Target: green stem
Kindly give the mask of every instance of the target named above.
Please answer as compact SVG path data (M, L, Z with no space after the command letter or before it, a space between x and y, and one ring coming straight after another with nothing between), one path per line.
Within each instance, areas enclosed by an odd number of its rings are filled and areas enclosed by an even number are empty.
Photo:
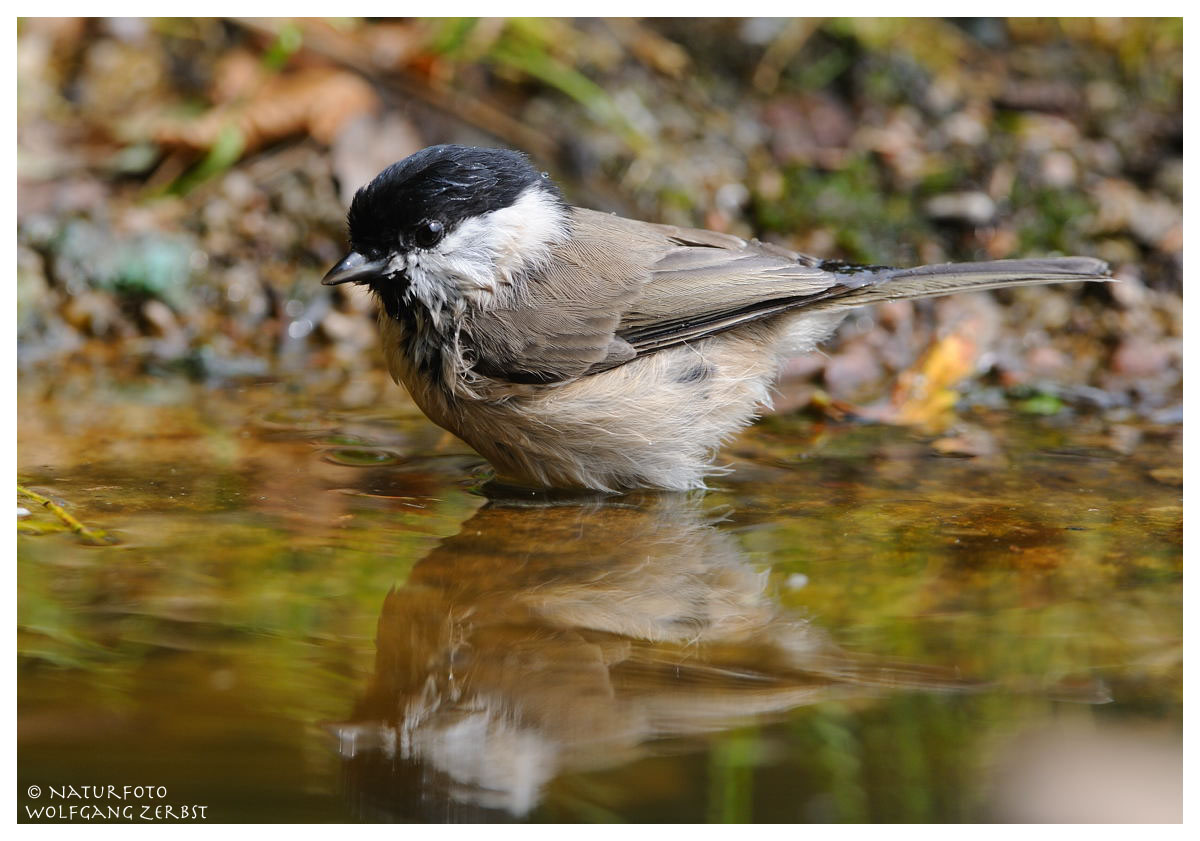
M90 529L59 505L47 498L18 484L17 489L19 493L41 504L61 520L72 531L87 541L97 545L109 544L111 540L107 534L101 530Z

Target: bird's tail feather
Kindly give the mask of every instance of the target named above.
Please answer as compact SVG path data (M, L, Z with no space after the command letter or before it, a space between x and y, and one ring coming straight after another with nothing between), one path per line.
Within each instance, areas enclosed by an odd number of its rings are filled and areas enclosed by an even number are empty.
M847 309L885 301L938 296L967 291L975 291L1014 286L1080 281L1112 281L1107 263L1098 259L1082 257L999 260L986 262L937 264L903 269L867 267L862 268L833 264L822 266L836 274L852 291L826 301L815 302L805 309L809 311Z

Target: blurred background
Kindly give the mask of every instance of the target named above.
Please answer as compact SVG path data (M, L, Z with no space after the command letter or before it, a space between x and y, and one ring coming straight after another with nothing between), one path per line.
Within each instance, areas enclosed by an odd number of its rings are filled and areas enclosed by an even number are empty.
M1180 820L1182 808L1182 21L1157 19L314 20L20 19L18 29L18 809L31 822L29 786L161 784L171 805L207 806L210 821L1087 822ZM393 161L435 142L506 145L527 151L578 205L765 239L829 259L902 264L1074 253L1108 259L1120 283L1053 286L889 304L853 314L823 351L788 363L772 415L729 442L709 492L589 499L489 498L483 459L427 421L384 371L369 295L318 281L345 250L345 210L356 189Z
M882 399L900 371L930 365L920 354L954 331L971 341L945 346L947 385L976 373L995 399L1049 414L1069 404L1173 413L1179 401L1182 264L1182 22L1176 19L652 20L70 19L23 19L18 26L19 96L18 328L22 378L69 364L136 372L175 373L210 382L302 370L308 387L337 389L347 403L367 406L393 391L382 372L367 295L356 288L323 289L317 280L344 250L344 211L355 190L386 165L432 143L508 145L526 151L562 183L571 202L625 215L755 236L823 257L891 264L1063 254L1096 255L1111 262L1122 284L1017 289L994 297L890 304L850 320L826 355L799 360L787 371L783 409Z

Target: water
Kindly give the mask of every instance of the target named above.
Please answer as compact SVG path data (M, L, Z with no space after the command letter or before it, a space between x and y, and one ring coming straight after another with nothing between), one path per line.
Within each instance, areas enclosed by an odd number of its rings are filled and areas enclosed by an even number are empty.
M901 428L769 418L724 453L736 469L706 494L603 497L531 494L487 486L481 459L421 418L398 391L382 409L354 410L280 382L209 391L175 381L114 384L72 378L54 384L23 382L19 402L19 480L116 542L88 541L24 496L18 539L19 819L38 806L132 805L135 822L144 805L203 806L208 821L913 821L1178 820L1182 716L1181 429L1081 416L1022 418L996 412L968 414L974 458ZM64 786L164 786L165 793L122 801L66 797Z

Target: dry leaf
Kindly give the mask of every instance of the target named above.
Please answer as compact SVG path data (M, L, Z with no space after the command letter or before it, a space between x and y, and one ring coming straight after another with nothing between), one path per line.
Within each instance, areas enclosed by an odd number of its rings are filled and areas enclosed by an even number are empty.
M974 370L978 352L976 343L959 333L953 333L935 343L913 367L901 374L888 405L861 410L860 415L887 423L916 426L935 431L945 430L953 420L952 410L958 399L957 385Z
M343 127L355 118L379 110L379 101L372 87L358 75L351 72L327 67L311 67L284 74L264 76L240 57L231 57L214 83L213 97L219 104L198 119L165 123L156 131L156 140L166 146L203 153L213 147L230 125L240 132L244 154L287 137L299 134L308 135L324 144L331 144Z
M1183 487L1183 471L1181 467L1169 466L1164 466L1149 470L1150 477L1162 484L1177 487Z

